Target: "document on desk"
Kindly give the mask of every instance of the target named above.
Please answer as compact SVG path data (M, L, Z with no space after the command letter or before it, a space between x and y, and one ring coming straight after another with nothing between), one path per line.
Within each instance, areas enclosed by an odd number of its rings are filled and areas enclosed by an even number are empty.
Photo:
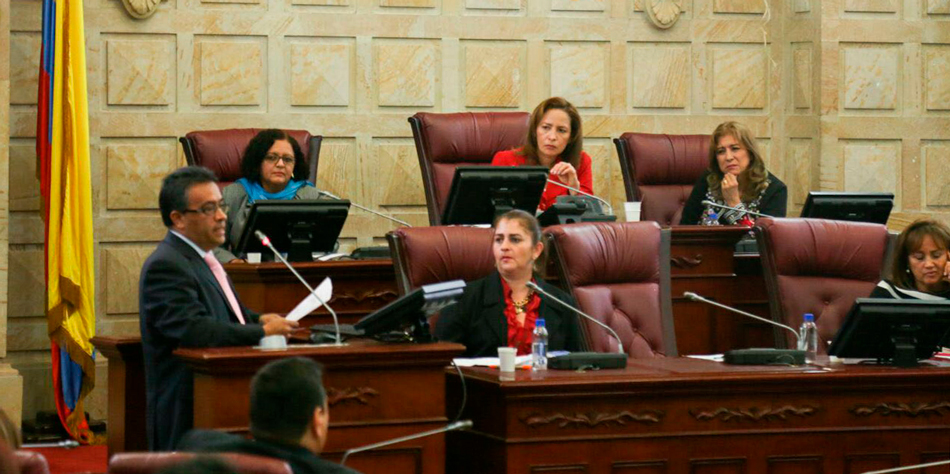
M457 358L453 359L454 363L459 367L498 367L500 363L499 357L481 357L477 358ZM515 365L519 366L527 364L531 364L532 355L528 354L528 355L517 356L515 360ZM569 354L569 351L552 351L548 353L548 358Z
M717 362L724 362L724 354L709 354L707 355L688 355L685 357L691 358L710 361Z
M329 277L326 277L315 290L319 299L311 293L299 303L291 312L287 314L286 319L292 321L298 321L318 308L322 305L321 300L325 302L330 300L332 296L332 283Z

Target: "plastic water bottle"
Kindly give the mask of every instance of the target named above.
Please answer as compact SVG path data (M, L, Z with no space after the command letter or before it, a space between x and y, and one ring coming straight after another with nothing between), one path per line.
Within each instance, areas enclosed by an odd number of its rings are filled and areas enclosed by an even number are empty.
M805 351L805 359L806 363L815 363L817 355L817 348L818 340L817 327L814 321L814 315L810 313L806 313L802 324L799 331L799 350Z
M547 370L547 364L548 333L545 326L545 320L542 318L538 318L535 324L535 328L533 332L532 351L532 370L536 371L541 370Z
M701 217L701 225L708 226L713 226L720 225L718 221L719 216L717 212L711 211L705 211Z

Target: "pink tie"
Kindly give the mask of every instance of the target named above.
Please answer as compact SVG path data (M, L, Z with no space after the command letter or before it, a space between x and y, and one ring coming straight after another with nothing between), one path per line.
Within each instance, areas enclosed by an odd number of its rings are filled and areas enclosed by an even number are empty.
M214 256L212 252L210 252L205 255L204 259L213 273L220 286L224 292L231 307L241 324L246 324L239 305L235 296L228 282L226 274L222 266Z

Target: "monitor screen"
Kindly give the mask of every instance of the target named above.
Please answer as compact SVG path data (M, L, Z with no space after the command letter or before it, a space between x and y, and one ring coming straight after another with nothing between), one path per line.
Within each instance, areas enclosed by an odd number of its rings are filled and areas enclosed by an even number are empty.
M349 200L262 200L253 203L237 247L238 253L261 252L264 256L271 252L255 237L254 232L259 230L268 236L273 246L280 252L288 254L287 259L291 261L312 261L312 252L332 252L347 217L350 204Z
M443 213L442 225L491 224L496 216L513 209L520 209L532 214L536 211L547 182L549 171L545 166L461 166L456 168L447 203Z
M354 325L354 329L362 332L364 336L373 336L383 333L400 330L412 326L415 339L420 342L425 342L431 339L427 321L428 316L437 312L449 305L455 303L462 294L466 285L462 279L450 281L423 286L390 303L377 311L363 318Z
M867 358L887 362L893 362L900 357L899 346L903 346L905 362L931 358L941 345L950 345L950 300L908 300L865 298L858 298L851 309L828 350L828 354L844 358Z
M886 224L894 202L894 195L890 193L857 193L835 192L810 192L802 209L801 218L816 218L847 221Z

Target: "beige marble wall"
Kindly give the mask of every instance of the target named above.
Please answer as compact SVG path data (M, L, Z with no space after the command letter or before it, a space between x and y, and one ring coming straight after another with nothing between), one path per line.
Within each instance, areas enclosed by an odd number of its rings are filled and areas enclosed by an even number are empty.
M18 371L11 366L7 341L8 337L8 300L7 285L9 273L9 213L11 202L9 190L9 167L10 159L8 146L10 134L9 122L11 78L10 71L11 57L9 29L10 25L10 0L0 0L0 408L19 425L23 409L23 378Z
M137 277L140 264L163 234L155 200L161 176L184 162L176 138L191 130L259 126L303 128L325 136L318 183L323 188L417 224L427 223L418 164L406 118L416 112L527 110L549 95L563 95L580 107L584 119L585 145L594 160L595 190L622 210L623 182L611 140L624 132L708 133L724 119L747 122L762 142L770 169L790 186L793 213L811 189L893 189L899 194L898 226L915 214L945 213L950 199L946 168L950 158L950 29L938 25L950 18L947 0L684 0L681 20L667 31L653 28L637 0L166 0L152 18L134 21L115 0L85 0L97 268L97 312L99 333L137 333ZM34 173L35 107L41 1L9 0L16 23L10 26L10 87L9 145L0 151L9 164L10 252L9 305L8 360L24 374L27 397L24 413L50 407L46 326L42 313L42 233ZM344 248L381 243L391 224L355 210L344 229ZM99 384L88 407L95 418L104 416L105 384Z

